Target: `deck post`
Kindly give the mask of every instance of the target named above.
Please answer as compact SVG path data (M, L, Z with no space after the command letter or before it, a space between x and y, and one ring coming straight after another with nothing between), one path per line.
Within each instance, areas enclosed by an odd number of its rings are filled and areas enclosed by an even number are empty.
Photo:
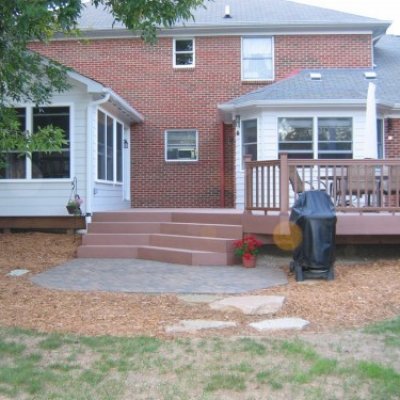
M288 181L289 183L288 160L288 154L281 154L280 161L280 211L281 215L287 215L289 208L288 209L289 203L289 188Z
M245 167L245 180L244 185L245 183L244 192L245 212L250 212L250 208L253 208L252 199L253 186L252 181L252 171L249 165L248 166L248 162L252 161L252 156L248 154L246 154L243 158L244 163Z

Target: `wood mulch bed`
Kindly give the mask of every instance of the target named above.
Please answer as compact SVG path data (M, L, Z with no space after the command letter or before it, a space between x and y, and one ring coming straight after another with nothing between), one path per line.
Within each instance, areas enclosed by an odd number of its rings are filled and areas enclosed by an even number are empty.
M266 318L246 316L236 312L229 313L211 310L206 304L187 304L171 294L157 295L92 292L75 292L51 290L39 287L30 282L30 277L75 257L76 251L81 239L77 236L62 234L30 232L24 233L0 234L0 326L28 328L46 332L65 332L89 335L145 335L165 337L165 327L184 319L213 319L235 321L240 325L236 328L219 331L201 332L196 336L217 335L260 335L246 324ZM300 317L311 321L308 331L329 331L363 326L367 324L400 315L400 260L393 259L355 263L336 263L336 280L329 282L322 280L298 283L289 275L289 285L258 291L253 294L279 294L287 297L283 309L273 317ZM29 274L19 277L6 276L9 271L22 268L30 270Z

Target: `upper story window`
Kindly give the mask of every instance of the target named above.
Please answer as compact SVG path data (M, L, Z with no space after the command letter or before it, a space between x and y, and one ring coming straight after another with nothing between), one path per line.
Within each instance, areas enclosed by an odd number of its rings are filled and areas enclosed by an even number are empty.
M246 155L252 155L252 161L257 161L257 119L248 120L242 121L241 129L242 135L242 159Z
M195 63L195 44L194 39L174 39L174 52L173 59L174 67L183 68L194 67Z
M11 151L6 154L6 166L0 169L0 179L49 179L70 178L70 107L39 107L29 108L17 108L16 110L21 132L26 130L30 134L34 135L40 128L44 128L50 125L62 129L67 143L63 145L60 151L54 152L46 152L36 151L28 156L21 156L17 152Z
M196 130L169 130L165 132L165 157L166 161L198 161L198 134Z
M272 37L242 37L242 80L256 81L263 80L273 80L274 76L273 65L273 41Z
M123 156L123 124L99 109L97 119L97 178L104 181L121 183L123 180L123 164L122 160Z
M308 117L306 118L278 118L278 127L279 153L288 153L288 158L305 159L310 159L314 158L323 159L351 159L353 155L352 151L353 141L353 130L351 118L318 118Z

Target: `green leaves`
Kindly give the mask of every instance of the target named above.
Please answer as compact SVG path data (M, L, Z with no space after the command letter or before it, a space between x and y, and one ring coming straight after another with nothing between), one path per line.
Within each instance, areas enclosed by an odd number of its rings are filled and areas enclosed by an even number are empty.
M11 1L0 1L0 153L11 150L27 154L33 150L48 151L59 150L64 143L61 130L48 127L33 135L22 135L15 115L10 114L7 109L16 103L31 103L38 105L49 103L54 93L65 91L69 86L67 80L67 68L28 50L28 46L31 41L47 42L57 33L76 34L77 22L83 7L82 0L13 0ZM130 29L141 33L144 39L151 42L156 39L157 29L171 26L179 19L187 20L192 17L193 8L200 6L204 0L91 0L96 7L107 7L112 13L116 21L121 21Z

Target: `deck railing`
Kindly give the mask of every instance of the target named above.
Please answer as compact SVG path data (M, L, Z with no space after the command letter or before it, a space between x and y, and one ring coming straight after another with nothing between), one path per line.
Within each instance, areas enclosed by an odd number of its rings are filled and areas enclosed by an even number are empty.
M288 159L287 154L282 154L280 160L260 161L251 161L245 157L245 209L252 211L278 211L285 213L289 211L299 194L306 190L325 190L331 197L338 212L360 212L371 211L400 212L400 159L384 159L340 160L336 159L324 160Z

